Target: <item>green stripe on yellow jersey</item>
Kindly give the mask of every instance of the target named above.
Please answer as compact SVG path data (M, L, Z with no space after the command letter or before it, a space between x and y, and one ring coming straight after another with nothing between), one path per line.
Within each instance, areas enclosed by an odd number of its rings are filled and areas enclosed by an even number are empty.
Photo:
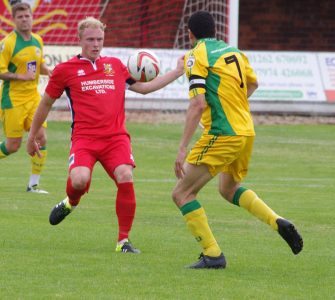
M199 94L205 94L207 106L201 118L201 122L204 127L205 133L216 135L224 135L231 136L238 135L251 136L255 135L254 128L247 97L247 82L256 82L257 78L246 57L241 51L236 48L230 46L222 41L211 38L206 38L198 41L194 48L187 53L185 57L185 66L186 74L190 81L189 97L192 98Z
M40 72L40 65L44 62L43 55L43 41L39 35L32 33L30 40L25 41L19 33L15 31L13 31L5 38L0 43L0 73L5 73L10 72L18 74L25 74L28 70L32 70L37 73L35 80L27 81L13 80L3 81L0 92L1 102L1 108L4 109L15 107L30 101L39 101L40 95L37 88Z

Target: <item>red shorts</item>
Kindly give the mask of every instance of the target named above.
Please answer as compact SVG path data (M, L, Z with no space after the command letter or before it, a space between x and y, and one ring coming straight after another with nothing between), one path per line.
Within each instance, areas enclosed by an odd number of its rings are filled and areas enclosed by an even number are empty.
M133 157L129 135L117 135L112 137L103 139L81 138L76 138L72 142L69 159L69 171L74 168L80 166L88 167L92 172L94 165L98 160L111 178L114 178L113 172L117 166L124 164L135 166L134 158Z

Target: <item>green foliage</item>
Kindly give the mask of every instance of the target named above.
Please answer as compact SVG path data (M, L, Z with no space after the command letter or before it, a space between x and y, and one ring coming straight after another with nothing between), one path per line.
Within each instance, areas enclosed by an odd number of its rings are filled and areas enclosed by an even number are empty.
M335 174L335 127L327 125L290 125L258 126L255 148L249 174L244 185L253 189L278 213L294 222L304 237L305 247L301 254L294 256L278 234L240 208L229 204L220 198L217 192L217 180L213 179L199 195L199 200L205 208L213 231L227 258L228 266L226 270L188 270L183 267L194 262L201 250L188 231L180 213L171 200L171 191L175 183L173 167L182 125L162 125L130 124L134 153L137 164L135 171L137 202L137 213L131 238L134 244L143 251L140 255L114 253L117 234L117 222L115 214L115 185L98 163L96 167L90 192L82 199L79 207L62 223L53 227L48 223L48 216L52 207L65 197L65 190L70 129L68 123L50 122L48 132L48 157L47 166L41 180L41 187L49 191L49 195L26 194L25 189L29 174L29 165L24 143L19 153L1 161L0 212L0 299L281 299L333 299L335 292L335 238L334 214Z

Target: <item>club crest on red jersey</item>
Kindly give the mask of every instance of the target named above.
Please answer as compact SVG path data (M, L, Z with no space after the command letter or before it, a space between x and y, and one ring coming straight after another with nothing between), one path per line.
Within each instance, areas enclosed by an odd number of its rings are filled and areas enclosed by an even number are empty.
M104 68L104 74L107 76L112 76L116 73L115 72L113 69L111 64L103 64Z

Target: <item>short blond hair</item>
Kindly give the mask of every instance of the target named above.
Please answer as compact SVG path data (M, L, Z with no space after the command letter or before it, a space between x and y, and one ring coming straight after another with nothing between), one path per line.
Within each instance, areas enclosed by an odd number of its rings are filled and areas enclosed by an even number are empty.
M106 25L104 24L99 20L93 17L86 17L85 19L81 20L78 24L78 34L81 39L82 33L86 28L100 28L103 32L105 29Z
M17 12L20 11L24 11L28 10L32 16L32 11L30 5L28 3L24 3L18 2L13 5L12 5L11 9L12 17L15 18Z

